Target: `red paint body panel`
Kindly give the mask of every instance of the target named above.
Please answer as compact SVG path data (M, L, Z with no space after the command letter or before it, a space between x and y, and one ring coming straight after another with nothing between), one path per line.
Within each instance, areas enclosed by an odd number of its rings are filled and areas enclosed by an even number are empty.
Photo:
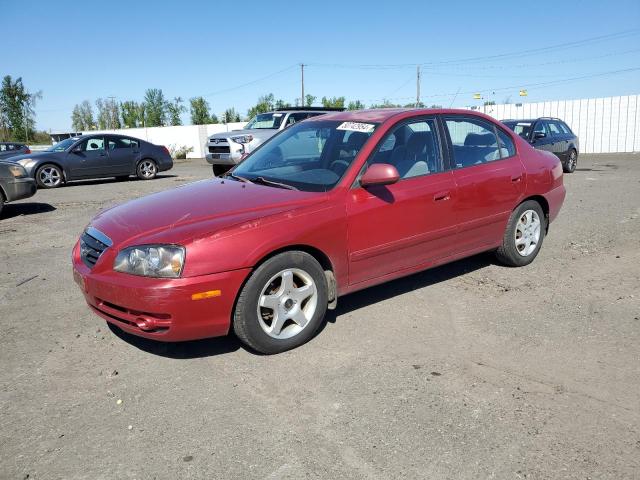
M81 262L78 244L73 251L74 276L94 312L132 334L167 341L185 340L223 335L229 331L236 297L253 268L274 252L299 248L323 255L330 263L341 295L496 247L500 244L509 215L518 204L530 197L544 197L549 205L549 221L556 219L565 196L560 162L554 155L536 150L508 129L502 129L516 144L517 155L508 159L402 180L388 186L352 187L365 162L382 138L396 123L415 116L445 114L476 116L500 125L488 116L465 110L419 110L385 109L334 113L321 116L323 120L374 122L380 124L360 151L339 184L327 193L302 192L218 179L203 181L145 197L105 211L93 219L91 225L113 239L113 247L107 248L91 270ZM187 250L182 279L153 279L114 272L112 266L118 251L128 246L154 243L182 244ZM193 301L191 294L220 289L222 296Z

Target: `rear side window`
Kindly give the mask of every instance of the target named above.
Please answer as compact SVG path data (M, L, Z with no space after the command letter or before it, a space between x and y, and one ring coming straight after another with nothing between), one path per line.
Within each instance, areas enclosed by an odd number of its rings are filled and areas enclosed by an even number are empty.
M126 138L111 137L108 141L108 146L109 150L119 149L124 148L128 149L133 148L138 148L138 142L132 139Z
M559 125L564 132L564 133L569 134L573 134L573 133L566 123L562 122L558 122Z
M509 135L499 128L495 128L498 134L498 140L501 154L501 158L505 158L513 156L516 154L515 146L512 140Z
M502 157L501 152L493 125L481 119L470 118L466 117L446 117L445 122L451 141L453 149L454 163L456 168L461 168L485 163L501 159Z

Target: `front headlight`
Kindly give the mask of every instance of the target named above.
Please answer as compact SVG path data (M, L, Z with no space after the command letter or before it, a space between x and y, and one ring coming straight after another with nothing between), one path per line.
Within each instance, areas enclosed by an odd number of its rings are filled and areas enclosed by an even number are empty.
M26 177L28 176L26 170L20 165L14 165L7 167L9 168L9 172L11 173L13 177L18 178Z
M240 135L238 136L234 136L229 138L236 143L245 144L249 143L253 140L253 136L251 135Z
M22 167L26 168L30 168L36 164L36 160L35 160L31 158L24 158L26 159L21 159L16 162L17 163L21 165Z
M161 278L176 278L180 277L184 265L185 255L185 248L180 246L166 245L144 245L126 248L120 251L115 259L113 269L116 271L142 276Z

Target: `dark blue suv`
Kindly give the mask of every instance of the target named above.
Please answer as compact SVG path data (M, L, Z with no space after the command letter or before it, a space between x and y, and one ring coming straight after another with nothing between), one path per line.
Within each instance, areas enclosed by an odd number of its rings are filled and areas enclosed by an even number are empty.
M569 173L574 172L577 164L579 149L579 142L578 138L571 130L565 122L556 118L546 117L542 117L537 119L510 120L502 120L502 123L531 144L534 148L549 151L553 153L559 157L562 163L564 172Z

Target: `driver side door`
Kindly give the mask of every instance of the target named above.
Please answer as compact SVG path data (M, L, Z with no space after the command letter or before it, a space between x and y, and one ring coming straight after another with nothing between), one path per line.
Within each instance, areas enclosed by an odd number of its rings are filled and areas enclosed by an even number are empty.
M75 179L84 178L92 178L104 176L109 172L109 159L105 145L105 138L102 136L95 136L84 140L75 145L68 153L68 162L71 178Z
M396 125L383 137L367 162L367 166L376 163L394 164L400 175L399 182L390 185L362 187L358 184L352 188L347 197L349 268L349 284L355 288L367 286L425 268L443 258L452 254L456 231L454 206L457 198L456 185L451 171L445 168L441 138L435 117L421 117Z

